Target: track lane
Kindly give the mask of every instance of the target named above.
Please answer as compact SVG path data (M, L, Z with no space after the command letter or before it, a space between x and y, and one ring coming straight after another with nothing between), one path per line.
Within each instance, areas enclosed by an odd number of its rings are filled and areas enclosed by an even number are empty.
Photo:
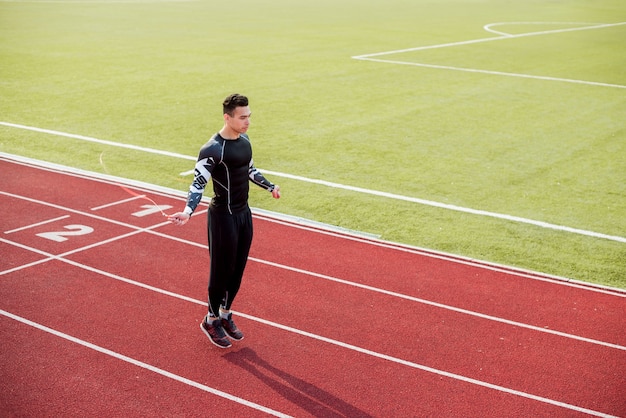
M2 296L4 310L97 345L163 369L191 380L295 416L388 416L398 413L403 414L432 415L444 410L452 416L484 415L490 407L496 416L522 414L558 414L561 408L449 379L355 352L242 318L240 322L247 335L233 350L221 351L210 345L200 330L189 332L197 327L204 310L200 303L193 309L189 303L79 269L69 269L57 260L3 277ZM168 399L174 405L189 404L189 389L180 387L175 398ZM113 405L101 405L99 411L119 411ZM121 373L113 363L105 367L113 374ZM138 390L151 391L154 386L149 381ZM25 391L37 391L36 382ZM11 290L11 298L7 296L8 283Z
M590 408L613 403L620 397L614 390L625 383L616 372L626 360L626 352L581 342L564 343L562 337L543 334L461 314L442 311L387 295L377 295L362 289L348 288L344 285L295 274L278 271L270 266L256 265L248 267L245 286L238 300L239 308L245 313L262 318L270 318L280 323L402 359L486 382L577 405L583 405L591 399ZM156 264L132 275L133 280L189 295L199 301L205 298L205 277L197 280L187 276L171 275L170 271L182 271L190 266L171 261L166 271ZM113 269L87 251L71 257L76 261L120 273L136 270L136 256L120 257ZM128 242L112 243L108 249L98 249L98 256L105 260L110 256L122 253L124 248L142 246L143 237L130 237ZM169 254L168 240L153 238L147 253L158 249ZM392 307L394 317L391 326L389 317L377 313L376 306ZM201 260L203 248L196 247L195 253L189 255L191 260ZM190 272L205 272L199 262ZM593 371L590 375L579 375L578 370ZM341 335L333 336L333 330L341 330Z
M191 389L186 382L181 382L111 355L77 343L73 337L66 334L65 338L47 331L44 326L37 324L31 325L26 318L0 316L0 333L2 337L4 354L0 366L3 378L0 384L0 409L4 416L100 416L117 417L140 416L201 416L212 410L231 416L265 417L272 414L221 397L199 387ZM184 402L180 401L180 393L185 393Z
M534 273L500 271L493 266L487 268L467 260L371 240L334 233L301 232L302 239L295 240L283 239L285 232L278 222L256 222L257 239L253 245L252 256L296 268L441 304L584 337L626 346L626 335L623 331L626 314L626 291L610 292L575 286Z
M390 245L385 244L384 251L375 250L382 257L373 257L371 252L365 251L368 257L360 261L356 255L362 253L362 248L357 247L351 251L347 250L348 242L352 244L356 240L326 234L310 233L303 235L297 235L295 239L284 231L293 231L293 226L285 225L276 229L276 222L267 220L257 216L255 220L256 236L253 251L254 255L260 254L264 256L276 254L287 257L291 254L290 262L302 268L310 265L317 269L312 271L324 271L329 268L336 267L334 275L352 280L356 282L380 284L380 275L372 275L372 271L377 272L387 266L379 260L385 261L389 259L389 254L394 255L393 259L399 264L409 268L397 269L387 276L383 282L384 287L396 288L404 291L404 285L408 292L415 291L414 283L426 283L427 287L433 294L432 299L446 297L448 290L453 294L454 289L447 290L445 286L435 293L436 285L444 285L451 280L455 285L467 284L467 279L459 281L457 276L453 275L446 280L445 270L444 266L450 262L442 263L441 258L430 255L421 255L419 264L415 263L414 251L409 251ZM167 225L156 229L162 233L181 238L173 248L169 250L171 238L165 236L163 241L152 236L146 237L143 233L123 242L127 245L117 246L123 241L114 241L90 250L80 251L70 256L72 259L81 260L96 264L103 260L115 260L115 263L107 262L104 267L110 269L117 267L123 272L131 272L133 276L140 276L141 280L171 289L175 291L195 295L196 300L204 300L206 296L206 269L203 265L207 260L207 254L204 245L206 233L203 228L177 228ZM247 312L259 313L253 309L266 310L270 313L261 317L284 319L286 323L302 315L308 320L315 317L315 313L320 311L319 306L306 307L296 296L299 292L308 296L315 295L316 290L319 297L315 299L319 305L319 301L324 301L326 292L333 294L347 292L351 295L363 293L363 289L356 288L345 291L346 284L330 283L321 284L319 278L304 277L273 267L252 261L249 266L250 277L260 276L264 279L255 281L259 286L256 297L262 294L277 276L282 280L286 278L286 288L294 281L293 276L298 277L294 282L301 283L317 283L312 290L307 288L295 288L295 295L287 295L292 300L288 305L298 308L298 315L296 315L285 306L281 306L277 309L261 300L257 304L255 298L250 297L251 309ZM131 201L97 210L99 216L114 219L118 222L127 223L136 228L153 227L159 218L154 216L136 217L132 216L137 207L131 208L126 204L135 205L140 202ZM581 317L575 316L576 320L581 319L583 326L579 328L585 333L590 333L589 329L593 330L593 323L597 324L607 319L608 327L597 335L613 335L610 327L615 325L615 320L606 314L613 307L617 307L617 314L624 306L618 302L613 302L600 311L600 318L588 319L587 315L597 312L597 300L592 303L584 306L588 307ZM506 303L515 302L515 291L506 293L511 282L518 286L518 282L532 282L547 283L542 281L529 280L512 273L505 281L505 290L501 306L505 307ZM100 200L92 199L87 203L80 199L71 200L76 205L75 210L86 211L118 200L110 200L106 194L102 192ZM503 282L501 272L487 271L491 272L480 277L479 283L488 283L478 286L480 293L489 291L488 281L496 279L500 286ZM416 264L425 269L431 268L436 278L429 281L429 276L425 275L414 277L414 268ZM325 328L338 329L345 323L334 323L333 320L341 317L342 312L336 315L330 314L331 321L323 324ZM175 258L180 254L182 259L192 258L193 262L182 265L163 256L163 254L173 254ZM124 196L118 195L119 187L112 185L99 185L98 189L114 189L114 198L124 200ZM491 300L482 301L478 305L484 309L490 309L500 301L499 294L495 303ZM144 279L143 274L146 265L145 260L151 260L150 265L154 264L155 269ZM354 321L371 325L375 323L366 321L368 315L356 315ZM456 296L459 303L464 303L464 297L471 301L472 292L468 292L462 297ZM202 271L203 278L190 277L188 271ZM329 309L324 305L321 310L331 312L334 307L342 304L334 300ZM60 195L48 194L49 199L57 199L57 204L61 205L63 201ZM350 296L351 304L361 305L362 297L354 297ZM551 312L540 303L535 307L545 315ZM413 263L404 264L404 253L409 253ZM358 327L353 332L353 338L358 339L358 335L364 331ZM372 297L378 300L389 296L376 294ZM547 300L554 303L560 300L551 295ZM196 215L192 221L204 225L203 219L198 220ZM303 242L307 242L307 251L300 251ZM542 291L549 295L551 288L545 287ZM616 371L622 371L624 366L618 363ZM179 198L170 198L174 204L179 203ZM371 249L372 243L363 243L367 249ZM470 340L471 336L467 336L460 339L466 342ZM139 242L132 245L127 244L137 238ZM188 286L196 286L199 279L201 286L192 289ZM276 300L286 295L279 294L274 298L269 298ZM62 174L60 178L67 182L67 175ZM468 266L481 271L481 266ZM313 322L313 328L318 329L318 322ZM248 300L243 292L241 297L243 301ZM24 234L24 242L28 242L28 236ZM47 173L48 182L53 174ZM464 263L459 263L464 268L469 267ZM248 281L242 291L247 291ZM402 275L409 271L409 278ZM523 295L526 288L520 286ZM382 328L374 329L385 329L385 324L380 324ZM9 251L14 251L14 247L9 246ZM135 251L128 251L128 248L138 249ZM309 322L305 322L305 328L309 326ZM5 198L0 198L1 205ZM277 250L275 252L267 251L273 249ZM584 294L580 288L576 290ZM518 301L519 306L524 304ZM251 368L250 373L255 374ZM83 255L88 257L83 260ZM254 290L252 285L249 290ZM406 305L404 300L401 305ZM487 333L487 338L492 334ZM268 366L268 371L273 369ZM330 236L332 240L326 240ZM554 282L549 285L555 286ZM423 290L418 288L419 293ZM594 356L599 359L603 357ZM314 252L310 251L314 247ZM154 256L159 253L159 257ZM488 275L493 274L493 278Z
M467 260L412 249L388 243L381 243L335 233L331 234L302 231L304 239L284 239L286 230L293 230L294 224L273 219L266 222L258 215L255 224L256 234L251 256L269 261L344 279L431 301L586 337L626 346L626 336L621 319L626 311L623 301L616 299L606 305L608 299L591 291L581 291L577 288L551 281L529 280L524 276L484 268L481 263L467 265ZM13 164L9 169L17 174L2 188L10 192L20 192L24 186L18 181L20 169L28 172L30 191L35 196L49 199L52 204L65 205L89 213L93 208L129 198L129 194L114 183L38 168L34 170L23 164ZM134 200L124 205L111 206L96 212L111 219L143 227L151 225L161 218L159 214L139 218L132 216L147 202ZM199 212L185 228L171 227L162 229L166 233L202 244L206 243L205 214ZM174 207L183 204L180 197L164 196L156 194L148 194L162 204ZM95 186L101 193L75 193L80 188L93 189ZM62 185L62 189L48 187L49 182ZM618 292L622 297L626 297L626 292ZM536 307L530 311L527 306ZM394 263L387 262L393 257Z

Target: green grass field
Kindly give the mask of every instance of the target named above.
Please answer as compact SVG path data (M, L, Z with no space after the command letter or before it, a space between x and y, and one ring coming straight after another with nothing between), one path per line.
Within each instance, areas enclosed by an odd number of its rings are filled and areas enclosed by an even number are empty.
M283 198L276 202L260 189L251 192L251 206L367 233L389 240L579 280L626 289L626 4L621 0L515 1L505 0L331 0L135 1L0 1L0 151L103 173L98 157L103 153L110 174L186 191L191 178L178 174L193 168L193 161L19 128L12 123L196 157L199 148L221 125L221 100L234 91L250 96L254 122L249 132L254 144L256 165L283 188Z

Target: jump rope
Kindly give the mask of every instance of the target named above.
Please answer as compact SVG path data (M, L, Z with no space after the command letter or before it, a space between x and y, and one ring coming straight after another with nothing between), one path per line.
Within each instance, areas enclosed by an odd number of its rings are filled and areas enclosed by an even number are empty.
M166 218L170 219L170 215L163 211L159 205L152 199L143 194L138 193L121 184L118 181L113 183L129 194L135 197L143 199L148 201L157 208L158 208L161 214ZM104 152L102 152L99 157L99 161L104 171L107 175L112 176L106 166L104 162L103 155L104 157Z

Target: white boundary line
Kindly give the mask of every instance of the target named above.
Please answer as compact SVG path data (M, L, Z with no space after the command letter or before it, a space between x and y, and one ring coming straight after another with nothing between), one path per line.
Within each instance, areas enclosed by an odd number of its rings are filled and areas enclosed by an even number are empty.
M70 215L64 215L59 217L50 219L33 224L24 226L22 227L7 231L3 232L6 234L9 234L31 228L35 227L49 223L68 218Z
M573 279L499 264L429 249L412 246L381 240L374 236L311 221L265 210L253 208L253 216L273 222L288 224L293 227L307 229L314 229L320 233L331 234L347 239L370 243L370 244L419 254L428 257L442 259L450 262L464 264L496 271L504 272L520 277L557 283L626 297L626 289L580 281ZM181 205L187 197L185 192L143 182L92 172L34 159L0 152L0 159L4 159L10 162L26 165L37 169L63 173L73 176L99 182L116 185L121 184L143 190L149 190L166 198L181 197ZM210 199L203 196L203 201L207 204ZM203 209L195 214L205 213L207 209Z
M580 281L564 277L546 274L504 265L432 250L389 242L363 234L339 229L328 226L309 223L305 220L301 222L290 220L286 217L259 209L254 209L254 215L267 221L287 225L293 227L330 235L378 246L421 255L454 263L467 265L504 273L519 277L548 282L566 284L570 286L626 297L626 289L617 288L593 283Z
M141 368L145 369L181 383L226 399L245 406L252 408L277 417L288 417L290 416L261 405L191 380L152 365L132 358L64 333L0 309L0 314L6 317L37 329L46 332L74 343L109 356Z
M513 34L506 32L493 30L492 27L499 26L524 25L572 25L579 26L576 28L572 28L572 31L589 29L589 27L594 27L598 25L606 25L602 24L587 22L536 22L538 21L531 22L528 21L524 22L500 22L492 23L482 26L487 31L498 35L510 37L520 35L518 34ZM530 32L526 34L527 36L535 32ZM539 34L545 31L537 32L535 33ZM554 31L549 31L546 33L551 33ZM581 27L582 24L586 27Z
M415 363L383 354L297 329L238 312L238 314L251 320L292 332L372 356L428 372L495 390L581 412L596 416L611 417L610 415L554 400L497 385ZM100 245L104 242L96 243L58 255L52 255L40 250L0 238L0 241L26 249L48 257L48 259L28 264L32 265L54 259L123 282L200 305L205 306L206 302L197 300L126 278L64 258L67 255ZM164 224L160 223L148 228L126 225L134 230L124 235L111 238L105 242L112 241L124 236L131 235L141 232L148 232L172 239L173 237L150 230ZM341 283L355 285L354 283L298 269L288 268L291 270L323 278L332 279ZM16 197L54 207L62 208L61 206L3 192L2 194ZM94 218L105 220L109 219L68 208L64 208L71 212ZM180 239L175 240L204 248L204 245ZM592 343L596 340L591 340L581 337L573 336L583 341ZM380 291L381 290L367 286L361 286L368 290ZM620 346L610 344L610 348L626 349ZM568 337L568 334L556 332L557 336ZM112 220L108 220L115 224L124 225L124 223ZM281 265L269 262L264 262L270 265L281 267ZM441 308L448 308L444 305L430 303ZM453 309L463 313L473 313L468 311ZM533 330L547 332L542 327ZM397 295L393 292L383 291L383 293ZM492 319L496 317L483 316L487 319ZM504 320L510 325L517 324ZM611 343L600 343L604 345ZM423 302L415 298L419 302Z
M613 241L626 243L626 237L618 236L575 228L504 214L469 208L423 199L405 196L391 193L335 183L323 180L308 178L291 174L261 169L262 172L275 176L338 189L413 203L481 216L489 217L512 222L527 224L543 228ZM197 157L177 153L110 141L79 135L0 121L0 126L4 126L86 141L106 145L175 158L183 159L195 162ZM0 156L12 157L10 155L0 152Z
M619 350L626 351L626 347L620 345L571 334L547 328L531 325L461 308L407 295L322 274L261 259L250 256L250 261L293 272L371 291L455 312L517 327L589 343ZM52 260L59 260L83 268L87 268L83 265L64 258L67 256L143 232L149 233L166 239L206 249L206 245L175 237L153 230L167 224L167 221L145 228L112 220L88 213L27 197L0 191L0 195L11 197L54 208L65 210L69 212L126 227L132 229L130 231L90 245L74 249L61 254L54 255L10 240L0 238L0 242L19 247L40 254L46 258L0 272L0 276ZM626 294L620 293L615 293L591 287L579 286L565 282L553 281L554 284L563 285L623 298ZM105 274L101 270L93 269L100 274ZM506 270L507 274L516 274ZM133 280L124 280L134 284ZM476 265L476 267L485 268L484 266Z
M237 311L236 314L247 319L290 332L377 358L456 380L505 393L560 407L601 417L614 417L614 416L536 395L460 375L380 353L350 344L270 321ZM53 258L92 272L155 292L200 305L205 306L206 302L197 300L139 282L85 265L68 259L64 259L60 256L53 256ZM80 343L81 339L75 342Z
M96 207L92 207L91 210L93 211L97 211L106 208L126 203L132 201L141 199L147 196L143 195L137 195L139 196L128 197L130 198L120 200Z
M626 85L614 84L546 76L539 76L527 74L503 72L451 66L431 64L413 62L409 61L393 60L374 58L388 55L419 51L431 49L436 49L509 39L566 32L595 29L625 25L626 22L622 22L606 24L597 24L579 23L590 26L533 32L517 34L511 34L495 31L490 28L494 26L524 24L564 24L571 25L577 23L569 22L512 22L508 23L504 22L488 24L484 26L484 30L494 33L500 34L501 36L448 43L380 52L354 56L352 58L357 60L370 61L384 63L450 70L505 76L572 83L625 89Z

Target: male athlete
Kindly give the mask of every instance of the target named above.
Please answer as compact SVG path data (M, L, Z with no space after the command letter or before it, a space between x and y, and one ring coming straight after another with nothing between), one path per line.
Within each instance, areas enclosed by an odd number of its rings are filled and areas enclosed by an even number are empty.
M240 286L252 241L253 229L251 212L248 204L249 180L269 191L275 199L280 197L280 188L269 181L253 165L251 142L246 134L249 127L251 113L247 97L237 94L232 94L223 101L224 126L200 150L195 169L194 180L189 189L186 206L183 211L171 215L167 218L176 225L184 225L190 218L200 201L209 179L212 181L214 195L209 206L208 217L208 236L210 259L210 273L208 289L208 313L201 323L201 328L214 345L226 349L232 345L228 337L234 340L242 340L243 334L233 322L230 308Z

